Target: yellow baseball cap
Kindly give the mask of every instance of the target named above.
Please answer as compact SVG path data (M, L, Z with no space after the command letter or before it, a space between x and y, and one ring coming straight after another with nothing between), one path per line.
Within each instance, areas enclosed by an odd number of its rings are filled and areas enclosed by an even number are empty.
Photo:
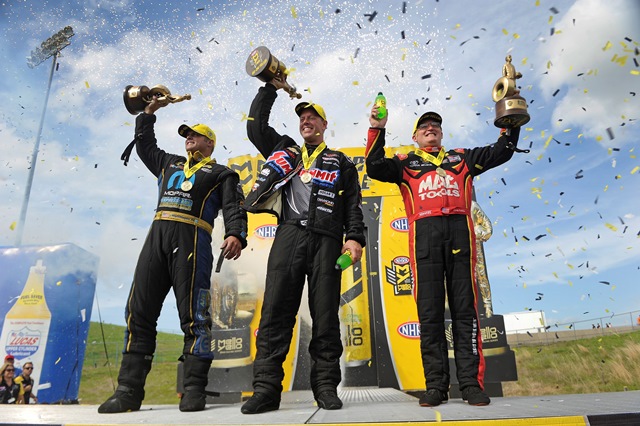
M412 134L415 134L416 131L421 122L428 120L436 121L437 122L441 124L442 124L442 118L438 113L431 111L430 111L423 114L415 121Z
M296 105L295 110L298 116L300 116L305 109L310 108L314 110L323 120L327 121L325 112L323 108L319 105L314 103L304 102L303 102Z
M216 140L216 136L214 132L213 132L211 128L204 124L197 124L190 126L184 124L179 127L178 131L179 135L186 138L189 131L192 131L196 133L206 137L213 141L215 147Z

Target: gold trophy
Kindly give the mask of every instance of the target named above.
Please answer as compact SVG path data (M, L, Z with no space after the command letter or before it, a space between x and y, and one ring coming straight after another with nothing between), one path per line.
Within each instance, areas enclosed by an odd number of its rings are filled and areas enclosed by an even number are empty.
M124 104L129 113L136 115L144 111L146 105L150 103L154 97L161 101L167 101L170 103L175 103L191 99L191 95L187 94L180 96L172 95L168 88L162 85L157 85L150 88L144 85L138 86L128 85L125 89L123 95Z
M499 78L494 85L492 93L492 97L496 105L495 107L496 117L494 121L494 125L499 128L505 128L507 129L522 126L530 121L530 117L527 111L527 104L525 99L519 95L520 91L516 88L516 80L522 77L521 73L516 71L514 65L511 64L512 58L510 54L505 57L506 62L502 70L503 77Z
M264 46L260 46L253 50L246 61L246 71L250 76L255 77L264 82L268 82L275 78L283 82L285 91L289 94L291 98L302 98L301 94L297 93L297 89L286 81L287 76L286 71L286 65L278 60L275 56L272 55L268 48Z

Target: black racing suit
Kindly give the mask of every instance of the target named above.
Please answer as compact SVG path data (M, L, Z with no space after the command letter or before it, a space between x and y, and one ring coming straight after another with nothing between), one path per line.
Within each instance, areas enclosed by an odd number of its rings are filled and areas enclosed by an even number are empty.
M312 320L312 336L309 348L311 359L311 387L315 396L327 389L335 390L341 380L340 359L342 352L339 315L341 275L334 265L341 252L343 239L356 241L365 246L364 228L359 181L355 165L342 152L326 149L320 154L310 169L313 179L309 184L303 184L299 177L302 169L301 150L289 136L278 134L268 123L270 112L277 95L275 87L270 84L260 88L251 106L247 127L249 139L267 160L252 190L247 197L244 207L251 212L268 212L277 216L279 225L268 259L266 283L258 335L253 386L255 391L268 394L272 399L279 401L284 377L283 364L289 349L306 276L308 281L309 308ZM307 209L303 209L302 215L293 214L290 205L300 186L305 185L309 195Z
M476 254L475 233L470 211L473 194L473 177L506 162L512 157L519 134L519 128L513 129L510 136L501 136L494 145L469 149L448 150L439 167L414 152L385 158L385 129L369 128L366 156L366 171L370 178L398 184L403 198L409 226L409 253L414 283L413 294L417 304L420 327L420 345L427 389L434 388L448 393L450 382L447 341L445 335L445 290L452 319L453 342L458 382L461 390L472 385L484 389L484 361L477 309L478 288L475 278Z
M210 282L213 261L211 229L218 212L222 209L225 226L225 237L236 236L246 246L247 219L246 212L241 206L244 198L239 182L239 176L227 167L212 162L199 169L187 180L184 172L185 157L167 153L158 147L154 132L155 115L141 114L137 116L135 133L137 153L145 165L158 179L159 198L155 217L140 253L125 311L126 328L124 353L152 355L156 347L156 324L165 298L172 287L175 294L181 327L185 335L183 353L190 354L206 359L212 359L211 344ZM182 185L188 180L191 184Z

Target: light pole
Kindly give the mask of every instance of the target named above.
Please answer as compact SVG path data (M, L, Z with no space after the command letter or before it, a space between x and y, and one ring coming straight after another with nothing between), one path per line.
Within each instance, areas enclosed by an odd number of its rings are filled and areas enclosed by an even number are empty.
M31 56L27 58L27 64L31 69L53 56L53 61L49 77L45 100L37 135L33 150L31 164L20 215L17 227L16 246L20 246L22 242L22 238L28 205L39 149L40 139L45 117L51 86L54 71L56 66L57 58L63 48L70 44L69 40L74 34L73 30L71 26L67 26L48 39L41 43L41 45L31 52Z

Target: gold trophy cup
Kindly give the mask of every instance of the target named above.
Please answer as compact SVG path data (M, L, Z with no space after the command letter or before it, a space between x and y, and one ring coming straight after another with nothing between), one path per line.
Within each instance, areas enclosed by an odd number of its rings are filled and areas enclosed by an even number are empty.
M246 61L246 71L250 76L255 77L264 82L268 82L275 78L284 83L284 90L289 94L291 98L302 98L301 94L297 93L297 89L286 81L287 76L285 64L272 55L268 48L264 46L260 46L253 50Z
M522 126L530 121L530 117L527 111L527 103L525 99L519 95L520 91L516 88L516 80L522 77L521 72L516 72L515 68L511 63L511 55L507 55L502 71L503 76L496 81L493 88L492 97L496 105L495 107L496 117L494 121L494 125L499 128L512 128Z
M187 94L180 96L172 95L168 88L162 85L157 85L150 88L144 85L138 86L128 85L125 89L123 95L124 104L129 113L136 115L144 111L146 105L150 103L154 97L161 101L165 100L171 103L175 103L191 99L191 95Z

